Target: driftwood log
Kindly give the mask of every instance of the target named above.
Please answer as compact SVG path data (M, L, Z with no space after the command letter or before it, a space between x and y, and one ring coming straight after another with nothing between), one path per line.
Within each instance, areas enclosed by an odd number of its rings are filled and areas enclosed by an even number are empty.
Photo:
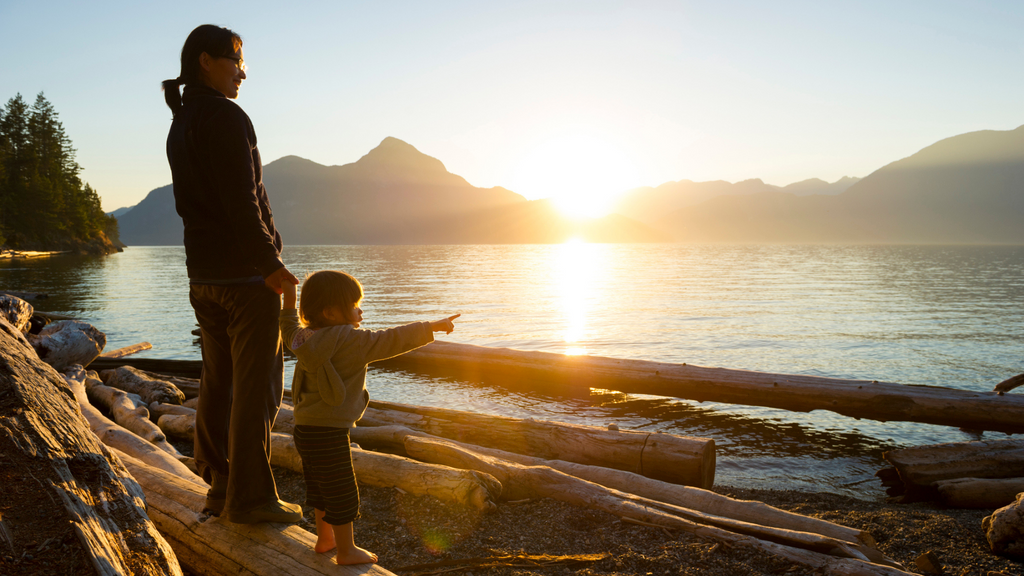
M23 334L28 332L30 323L29 322L33 314L33 307L29 303L22 299L12 295L0 293L0 316L6 319L12 326Z
M994 392L1004 393L1008 392L1024 384L1024 374L1020 374L1012 377L1001 382L994 387Z
M961 478L995 479L1024 477L1024 440L1003 439L966 442L947 443L906 448L883 453L883 458L895 468L902 486L890 492L895 495L901 487L908 500L936 498L936 482ZM878 473L884 477L885 471Z
M688 437L659 433L609 430L598 427L486 415L448 409L413 406L372 400L359 425L402 425L442 437L497 449L549 459L556 459L629 471L651 478L704 488L712 488L715 472L715 445L712 439Z
M426 463L387 454L380 454L352 448L353 464L359 483L374 486L395 487L412 494L433 496L443 501L465 504L482 511L490 511L496 508L495 504L501 493L501 486L493 476L483 473L452 468L435 464ZM302 473L302 465L292 435L272 433L272 464Z
M73 320L63 320L44 326L39 334L30 338L39 358L59 372L73 365L88 366L102 351L106 342L105 334L89 324Z
M781 510L760 502L738 500L703 489L669 483L648 478L629 472L556 460L548 460L447 440L451 444L472 452L526 466L546 466L572 476L610 488L652 500L744 522L794 531L813 533L873 547L876 541L869 533L823 520ZM373 448L393 449L400 446L404 449L405 441L408 436L439 439L426 433L399 426L359 427L351 429L352 439L361 445Z
M132 432L166 452L179 461L187 459L168 442L165 435L159 426L151 421L147 403L138 395L105 385L98 378L95 372L88 372L84 380L87 396L92 403L102 405L111 415L115 423Z
M142 342L129 346L120 348L101 354L100 357L114 359L120 358L146 350L152 349L151 343L147 342Z
M10 535L0 560L0 573L16 574L31 567L20 565L16 559L36 550L39 544L18 536L28 531L21 526L47 526L54 538L62 539L67 531L73 533L81 547L79 551L65 550L64 554L85 553L97 575L181 574L180 568L168 545L146 515L141 489L117 458L113 457L89 430L64 379L50 367L38 359L17 328L0 318L0 486L0 507L5 534ZM25 496L41 492L46 498ZM14 553L10 562L6 557L7 552Z
M160 375L193 378L199 378L202 370L202 360L183 360L148 358L131 358L109 359L99 357L89 367L98 371L109 369L114 369L124 366L131 366L142 371Z
M1015 502L1017 494L1024 492L1024 478L1006 478L998 479L976 478L958 478L954 479L937 481L934 485L939 494L939 499L947 506L955 508L997 509Z
M178 438L189 439L194 439L195 433L195 414L165 414L157 419L157 425L164 433Z
M151 419L158 421L161 416L170 414L175 415L195 415L195 410L182 405L166 404L154 402L148 405Z
M225 574L251 576L278 574L293 576L339 575L344 576L390 576L390 572L376 565L337 566L330 555L313 552L316 537L299 526L274 523L246 525L233 524L221 518L201 515L198 511L203 508L207 486L199 481L188 480L147 465L127 455L122 455L125 465L145 490L150 517L173 548L181 564L191 572L201 576L220 576Z
M185 395L174 385L164 380L149 378L138 370L129 366L123 366L112 370L104 370L99 373L103 381L106 385L139 395L148 404L154 402L169 404L182 404L185 400Z
M993 514L983 519L982 524L991 549L995 553L1021 559L1024 558L1024 493L1018 494L1014 502L993 512Z
M185 478L195 477L194 473L183 463L168 453L108 419L95 407L90 403L85 388L86 370L78 368L65 373L64 377L79 405L81 412L93 433L107 446L128 454L150 465Z
M446 441L409 436L406 440L406 450L419 459L442 462L453 467L483 471L497 478L503 487L502 497L508 499L539 498L546 497L601 510L623 517L672 529L677 529L731 546L746 546L785 558L790 561L820 569L825 575L909 575L896 564L871 548L858 543L846 542L819 535L755 525L705 514L641 498L597 485L543 466L524 466L471 452Z
M800 412L826 410L850 417L886 421L908 421L1011 433L1024 432L1024 397L993 392L975 392L939 387L756 372L647 361L523 351L436 341L421 348L374 365L380 367L419 371L521 388L526 385L552 393L586 390L592 388L730 404L764 406Z

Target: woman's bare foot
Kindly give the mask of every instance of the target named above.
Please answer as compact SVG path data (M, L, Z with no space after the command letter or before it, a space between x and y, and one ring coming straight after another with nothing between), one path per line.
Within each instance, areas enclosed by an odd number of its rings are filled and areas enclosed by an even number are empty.
M326 523L323 519L326 511L314 509L314 515L316 522L317 541L314 547L314 551L319 554L327 552L336 548L336 540L334 531L332 526Z
M353 547L344 551L339 550L335 560L338 565L347 565L371 563L377 563L378 559L376 554L367 550L357 546Z

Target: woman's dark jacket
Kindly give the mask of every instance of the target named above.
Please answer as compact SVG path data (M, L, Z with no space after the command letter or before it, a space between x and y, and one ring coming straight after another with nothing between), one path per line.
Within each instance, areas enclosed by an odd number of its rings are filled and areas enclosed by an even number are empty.
M186 85L182 95L182 107L175 116L167 139L167 153L172 174L176 210L184 222L184 239L188 277L194 282L211 281L215 283L246 280L258 275L265 278L283 266L280 256L282 240L275 227L268 195L262 183L262 168L255 131L249 118L240 107L217 90L204 86Z

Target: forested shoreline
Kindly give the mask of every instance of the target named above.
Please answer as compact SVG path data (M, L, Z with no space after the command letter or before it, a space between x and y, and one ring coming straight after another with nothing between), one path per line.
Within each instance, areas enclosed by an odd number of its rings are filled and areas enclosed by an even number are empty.
M67 250L84 253L107 254L118 250L120 244L117 219L104 213L98 192L80 178L81 167L74 158L76 152L58 117L58 112L40 92L31 106L18 94L0 109L0 245L19 250Z

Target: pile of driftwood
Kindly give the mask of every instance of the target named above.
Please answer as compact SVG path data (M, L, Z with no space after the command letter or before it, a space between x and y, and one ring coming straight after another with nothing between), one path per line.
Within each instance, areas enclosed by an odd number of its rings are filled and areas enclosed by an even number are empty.
M375 402L352 435L363 448L353 452L359 482L397 488L487 510L509 500L548 497L610 512L627 521L685 531L732 546L750 547L837 575L906 574L897 563L878 552L869 533L778 509L756 502L734 500L702 488L713 481L714 445L712 440L532 421ZM166 439L167 434L189 437L194 429L194 413L188 406L199 392L196 380L160 376L124 366L99 373L81 368L81 364L63 364L59 370L42 362L20 329L0 319L3 361L0 365L0 397L22 398L17 424L2 418L9 436L2 449L21 452L24 458L42 458L60 468L55 453L26 448L25 423L32 423L37 435L56 443L51 427L65 429L88 426L92 434L76 431L68 436L98 439L93 448L111 471L104 477L105 487L116 477L124 487L117 495L108 490L102 501L93 498L85 508L98 515L95 531L81 539L86 543L102 542L104 546L88 546L100 574L126 574L133 548L103 514L114 508L131 507L163 554L148 551L163 562L139 573L178 574L178 562L198 574L249 573L319 574L340 571L326 556L308 553L315 537L299 527L270 524L243 526L200 514L207 486L192 472L190 459L179 454ZM300 469L291 434L292 414L286 406L274 426L273 464ZM57 420L44 408L53 405L67 406L71 398L78 406ZM54 482L51 488L63 502L70 499L68 482ZM353 567L348 573L388 573L382 567ZM96 341L99 335L74 324L70 329L86 332ZM64 357L51 347L47 356Z

